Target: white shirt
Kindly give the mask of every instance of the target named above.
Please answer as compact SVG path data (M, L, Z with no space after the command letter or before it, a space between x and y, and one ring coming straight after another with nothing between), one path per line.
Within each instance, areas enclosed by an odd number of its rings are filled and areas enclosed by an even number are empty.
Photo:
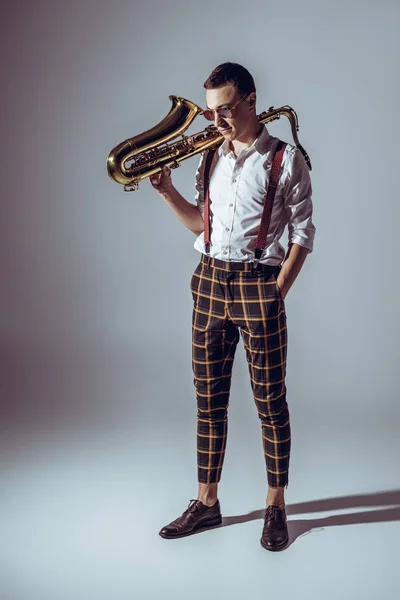
M209 184L210 204L211 238L210 255L221 260L252 262L263 209L267 182L271 169L273 152L279 139L270 135L265 125L260 134L249 148L243 149L237 158L229 148L229 141L226 139L215 154ZM312 253L315 229L312 219L312 187L308 168L303 156L296 146L287 143L283 156L281 172L275 196L266 246L261 255L260 263L272 265L280 265L285 257L285 250L279 241L287 224L289 244L296 243L307 248ZM204 219L204 193L203 174L205 161L202 153L196 174L196 204ZM204 231L194 241L194 248L205 254Z

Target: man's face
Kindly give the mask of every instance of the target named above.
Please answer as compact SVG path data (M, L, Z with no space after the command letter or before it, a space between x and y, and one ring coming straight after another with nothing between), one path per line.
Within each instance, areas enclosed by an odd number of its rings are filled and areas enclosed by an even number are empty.
M249 98L256 96L253 93L240 100L241 97L235 88L231 83L219 88L206 90L206 103L208 109L227 108L231 108L236 105L230 118L220 116L217 112L214 112L214 122L217 129L224 137L230 141L240 139L241 135L246 133L251 123L251 119L252 113L249 109Z

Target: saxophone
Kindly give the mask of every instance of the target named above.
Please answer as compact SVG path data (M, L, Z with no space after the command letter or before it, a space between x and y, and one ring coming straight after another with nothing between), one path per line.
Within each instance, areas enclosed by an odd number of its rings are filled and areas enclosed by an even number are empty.
M194 103L182 97L171 95L172 106L166 117L152 128L139 135L129 138L112 149L107 158L107 170L110 178L123 185L125 191L136 191L141 180L161 171L164 165L173 169L179 167L181 161L212 148L218 147L224 140L224 136L220 134L215 125L210 125L200 132L189 136L182 135L197 116L203 114L203 109ZM278 119L283 115L289 119L291 125L292 135L296 145L303 155L310 171L311 164L308 154L300 144L297 135L299 127L296 113L290 106L286 105L276 109L272 107L257 116L259 122L263 124ZM177 136L182 136L178 141L170 142Z

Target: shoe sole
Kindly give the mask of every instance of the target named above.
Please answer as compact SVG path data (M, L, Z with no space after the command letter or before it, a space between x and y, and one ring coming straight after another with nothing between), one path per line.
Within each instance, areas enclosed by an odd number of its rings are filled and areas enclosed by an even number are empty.
M204 529L218 525L222 523L222 516L220 516L201 523L188 532L178 534L174 534L168 535L169 534L164 534L160 532L159 535L165 539L172 539L184 537L191 535L197 531L204 528Z
M264 548L270 551L278 551L282 549L287 545L289 541L289 537L287 537L287 539L278 546L269 546L264 543L262 539L263 538L260 538L260 542L263 548Z

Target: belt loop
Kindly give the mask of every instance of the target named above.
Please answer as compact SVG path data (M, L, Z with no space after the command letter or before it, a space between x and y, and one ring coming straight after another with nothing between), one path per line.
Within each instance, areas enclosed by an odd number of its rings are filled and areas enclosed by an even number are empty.
M208 254L207 263L207 268L210 268L211 256L212 255Z

